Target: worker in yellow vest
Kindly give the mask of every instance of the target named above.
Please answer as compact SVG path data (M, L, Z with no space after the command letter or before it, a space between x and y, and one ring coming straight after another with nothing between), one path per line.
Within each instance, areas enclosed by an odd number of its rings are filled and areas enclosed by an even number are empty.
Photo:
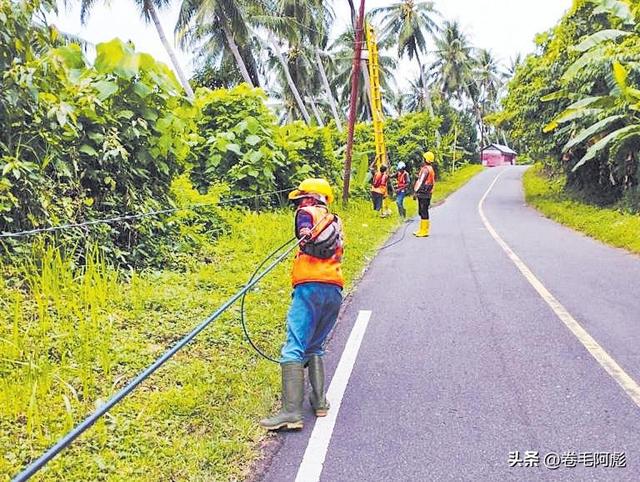
M299 429L303 427L304 367L308 365L308 373L312 389L310 401L316 416L321 417L328 415L329 404L325 396L323 354L323 344L334 326L341 306L344 282L341 267L344 244L342 225L339 218L330 212L328 206L333 200L333 191L325 179L306 179L288 197L296 204L295 221L295 234L302 242L294 260L292 274L293 296L287 319L287 338L281 352L282 390L282 410L271 418L264 419L259 423L268 430L289 429Z
M433 152L429 151L423 154L423 164L418 175L414 188L415 195L418 200L420 221L419 229L412 234L418 237L425 237L429 236L430 227L429 210L435 182L435 171L432 165L435 159Z

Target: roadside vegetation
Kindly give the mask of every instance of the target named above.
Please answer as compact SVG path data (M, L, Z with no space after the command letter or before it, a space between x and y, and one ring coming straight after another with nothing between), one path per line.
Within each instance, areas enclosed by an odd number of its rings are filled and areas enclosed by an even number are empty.
M43 451L96 406L144 368L242 286L251 272L265 255L292 235L292 212L286 209L259 213L235 209L222 212L229 232L207 245L200 258L194 259L187 269L124 273L105 260L98 249L92 250L81 265L54 247L34 244L32 260L5 267L0 287L0 445L5 456L0 459L0 475L13 476L28 460ZM256 422L273 408L279 393L279 373L276 366L258 357L243 339L237 304L99 423L46 468L44 480L204 480L242 479L259 454L258 445L265 435ZM284 335L284 321L290 293L289 262L285 262L247 297L247 318L254 341L271 355L276 357ZM369 201L354 200L347 209L337 209L344 221L348 240L344 268L348 292L376 251L401 222L396 215L384 219L373 213ZM436 200L442 200L482 169L478 165L465 167L438 183ZM408 199L409 216L416 215L415 201Z
M48 25L46 16L57 8L54 0L0 1L0 231L7 234L134 214L162 213L40 234L0 238L0 477L12 477L244 285L248 276L265 255L293 234L286 193L306 177L325 177L333 184L338 199L342 184L353 31L344 32L329 45L327 29L333 19L326 2L308 2L294 9L289 2L184 2L175 38L199 54L195 78L185 80L174 57L174 71L128 42L112 38L91 46ZM279 385L276 367L256 357L244 342L236 305L41 472L44 480L241 480L257 456L263 435L256 422L276 405ZM469 163L478 156L479 144L498 139L499 130L485 124L483 115L495 109L504 76L490 53L472 48L456 23L442 31L434 27L438 15L429 3L405 0L373 14L381 43L421 64L422 71L408 92L398 92L393 80L394 55L380 59L385 90L385 139L391 165L403 160L414 176L426 150L436 150L438 180L435 203L457 189L482 168ZM400 223L396 215L382 220L370 210L368 174L376 150L363 72L354 147L350 205L334 207L345 221L348 243L344 268L349 290L369 260ZM248 319L256 341L275 357L282 341L284 317L290 295L289 263L284 263L248 296ZM163 2L139 2L142 16L154 22ZM426 66L427 45L438 40L441 59ZM83 18L91 14L92 2L83 2ZM415 214L415 201L407 199L409 215Z
M611 214L620 209L629 213L640 213L640 162L638 155L640 144L640 4L639 0L574 0L572 7L555 27L537 37L537 51L523 59L515 69L514 76L507 86L507 93L502 102L502 111L488 116L489 122L506 131L518 151L543 163L546 173L554 173L544 191L534 170L527 177L530 187L536 186L535 193L555 193L545 197L544 208L549 213L553 197L559 202L558 211L566 207L562 200L578 198L592 205L593 211L580 210L572 215L574 227L585 230L597 209L602 208L600 220L603 226L588 228L591 234L595 228L600 234L616 238L615 227L604 224L619 219ZM619 234L620 240L614 244L636 245L630 241L624 241L628 235ZM559 198L558 183L567 197Z
M524 188L526 201L539 210L546 216L565 225L582 232L593 238L617 247L623 248L640 255L640 216L619 208L611 207L601 207L585 201L580 192L572 192L564 189L565 181L561 176L551 177L546 174L541 164L537 164L524 174Z

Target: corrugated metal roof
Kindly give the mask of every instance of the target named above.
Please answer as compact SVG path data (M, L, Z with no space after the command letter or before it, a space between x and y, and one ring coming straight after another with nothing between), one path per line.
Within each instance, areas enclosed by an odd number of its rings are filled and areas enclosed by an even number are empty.
M507 146L493 143L481 149L481 151L484 151L491 148L497 149L503 153L508 154L512 154L517 155L517 152L516 152Z

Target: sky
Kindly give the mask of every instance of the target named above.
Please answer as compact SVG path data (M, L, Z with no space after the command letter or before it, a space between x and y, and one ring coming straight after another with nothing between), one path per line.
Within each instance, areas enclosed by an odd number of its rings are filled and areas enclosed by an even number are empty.
M534 36L554 26L566 10L571 6L572 0L435 0L436 8L441 12L444 19L458 20L474 46L490 49L501 63L505 65L519 53L526 54L534 51ZM80 23L79 1L67 1L71 5L66 8L61 4L59 14L50 19L63 32L77 35L95 44L116 37L133 41L138 50L150 53L158 59L170 65L169 58L161 44L154 26L141 20L134 2L130 0L112 0L108 2L97 2L88 22L83 27ZM180 0L170 0L170 6L159 13L167 38L173 38L173 30L178 14ZM350 13L347 0L331 0L336 16L334 32L342 31L350 21ZM396 76L400 85L406 85L406 79L416 76L417 68L409 62L401 62ZM191 53L178 51L183 68L188 74L192 72ZM395 3L389 0L366 0L366 10Z

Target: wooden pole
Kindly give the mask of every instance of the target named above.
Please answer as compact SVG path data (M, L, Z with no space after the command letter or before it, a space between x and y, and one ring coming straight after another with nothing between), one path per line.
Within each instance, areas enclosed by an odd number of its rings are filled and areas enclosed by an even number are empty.
M358 20L355 32L355 44L352 71L352 79L350 105L348 124L348 133L345 160L343 190L342 200L344 205L348 204L350 183L353 143L355 121L360 72L360 60L362 48L363 27L365 3L365 0L361 0Z

